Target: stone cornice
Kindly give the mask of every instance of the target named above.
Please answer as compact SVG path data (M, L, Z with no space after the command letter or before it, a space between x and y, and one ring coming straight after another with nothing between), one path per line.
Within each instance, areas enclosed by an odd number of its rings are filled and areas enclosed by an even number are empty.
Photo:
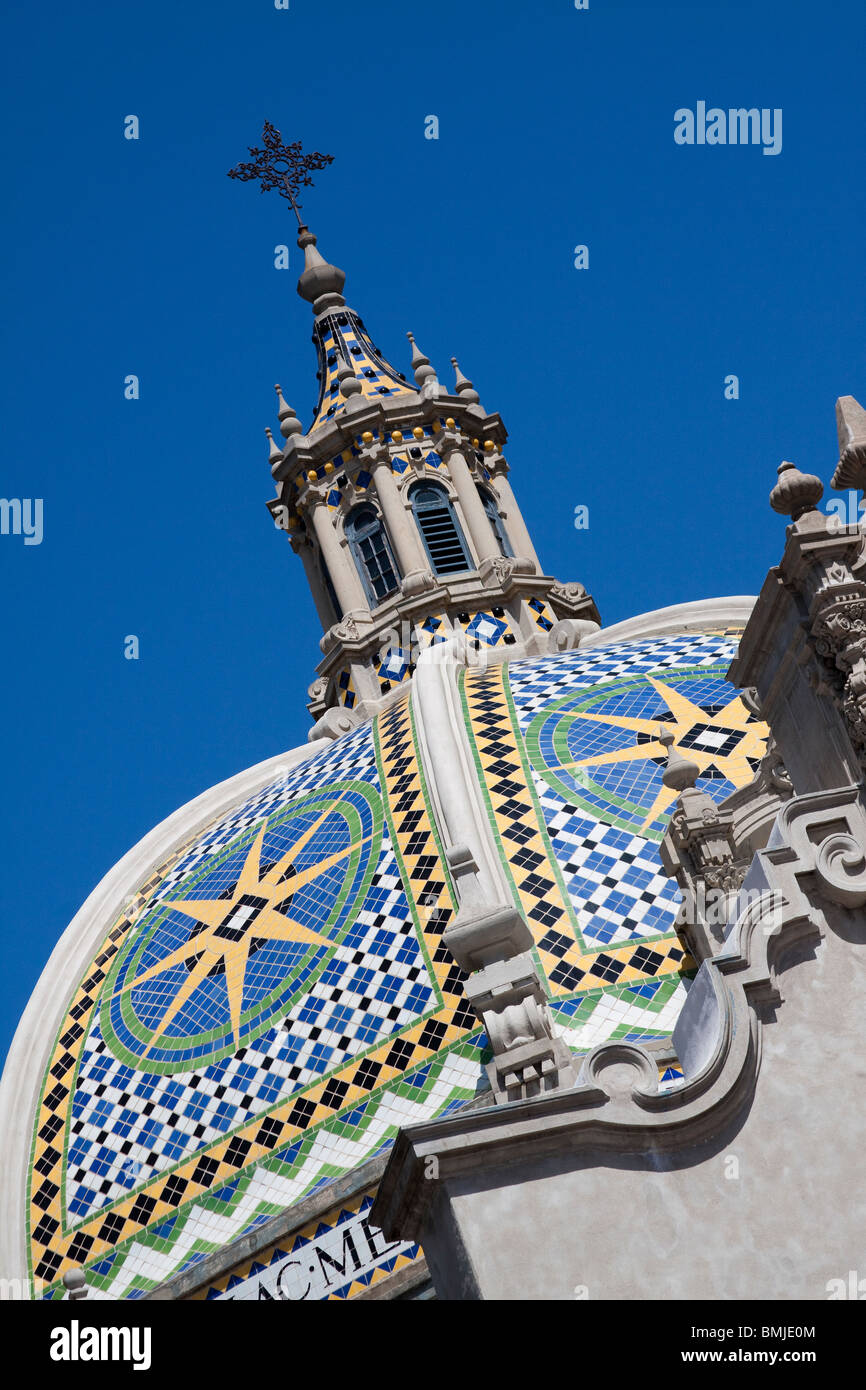
M355 398L352 409L321 426L312 435L292 435L270 469L275 482L295 481L311 469L317 469L356 443L365 430L385 441L395 430L410 435L415 426L435 425L444 418L452 417L467 439L467 447L471 447L471 439L491 439L500 451L507 438L507 431L498 413L487 415L469 406L459 397L442 396L432 399L413 394L391 402Z

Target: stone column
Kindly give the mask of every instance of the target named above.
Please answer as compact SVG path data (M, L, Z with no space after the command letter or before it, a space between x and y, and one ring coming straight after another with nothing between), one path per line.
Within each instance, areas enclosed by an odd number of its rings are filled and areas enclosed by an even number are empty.
M491 560L501 555L499 543L488 518L465 456L465 446L462 434L454 428L453 420L446 423L446 427L436 437L435 449L447 467L455 488L476 552L479 565L485 560Z
M304 502L329 573L344 614L360 610L369 612L369 606L354 562L338 538L323 498L314 493L309 493Z
M368 441L366 434L362 437L367 447L359 452L359 462L372 476L388 535L393 544L397 561L403 577L429 569L419 538L404 506L393 475L390 453L386 443L374 443L372 433Z
M494 491L498 497L505 515L505 525L515 554L532 559L538 573L543 572L529 533L507 476L507 466L502 456L488 465L491 469Z
M340 613L333 613L331 600L325 588L312 543L309 539L293 538L291 544L296 553L300 555L309 587L311 591L318 616L324 631L340 620Z

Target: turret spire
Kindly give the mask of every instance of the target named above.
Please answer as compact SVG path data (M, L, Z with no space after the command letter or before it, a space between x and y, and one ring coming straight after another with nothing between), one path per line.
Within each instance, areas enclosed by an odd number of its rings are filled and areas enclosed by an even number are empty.
M479 394L474 388L473 383L461 371L456 357L451 357L451 363L454 368L456 380L455 386L456 394L471 404L478 404L480 400Z
M346 273L326 260L317 249L317 239L300 217L299 188L312 185L311 173L327 167L334 157L317 152L303 154L300 140L284 145L280 131L270 122L264 122L262 147L248 147L251 158L229 171L229 177L243 181L260 181L261 192L275 191L289 202L299 223L298 247L304 252L304 267L297 284L298 294L312 305L315 317L314 334L318 358L319 396L310 433L354 401L414 394L402 375L384 358L368 336L362 320L346 304L342 294Z
M315 236L300 216L297 191L331 156L300 154L300 143L284 146L278 130L266 124L263 149L251 149L252 161L232 171L232 177L253 180L285 197L298 218L298 246L305 256L296 291L312 308L320 394L306 430L276 385L282 449L268 429L269 462L277 493L267 508L303 564L323 627L320 661L308 693L315 737L336 736L376 712L395 686L410 678L421 650L463 633L470 648L501 647L513 655L565 650L596 625L597 609L581 584L561 585L543 572L507 476L508 466L502 452L507 433L499 415L486 412L474 387L454 358L455 388L439 384L436 371L410 332L412 382L385 358L344 296L345 272L322 255Z
M285 440L291 436L303 434L303 427L295 412L287 403L282 394L281 386L276 383L275 388L279 403L278 416L280 423L280 431Z
M316 237L303 226L297 243L305 252L305 268L297 284L298 295L312 304L314 316L313 339L317 349L319 393L310 434L354 403L363 403L371 398L378 400L414 394L405 377L381 353L370 337L361 318L347 303L342 294L345 278L344 272L324 259L316 247Z
M423 394L426 388L428 394L434 384L438 386L437 374L428 357L419 349L412 332L407 332L407 336L412 348L412 356L411 363L416 383Z
M269 462L272 466L281 459L281 451L273 437L271 429L266 426L265 433L269 443Z

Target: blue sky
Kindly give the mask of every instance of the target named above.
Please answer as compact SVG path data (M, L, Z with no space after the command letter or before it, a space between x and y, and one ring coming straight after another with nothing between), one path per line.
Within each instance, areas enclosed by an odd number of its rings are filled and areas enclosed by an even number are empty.
M766 505L777 465L785 457L829 480L836 459L833 405L840 393L866 398L863 269L866 10L861 3L640 4L595 0L581 13L570 0L439 0L436 5L295 0L282 12L269 0L46 4L8 0L4 7L3 152L3 496L44 499L43 543L0 535L4 642L3 969L0 973L0 1055L57 938L102 874L160 819L216 781L307 738L306 698L321 635L299 564L263 507L272 490L262 428L275 425L275 380L308 425L316 391L309 308L294 293L300 258L282 202L224 177L271 119L288 138L335 155L304 203L323 252L347 271L347 296L391 359L408 371L407 328L448 381L452 354L508 428L512 480L547 572L587 583L607 622L685 599L756 591L780 553L785 525ZM707 106L783 109L783 151L770 158L759 147L675 145L674 110ZM290 271L275 270L273 247L291 242ZM126 374L140 376L141 399L123 400ZM125 115L139 115L140 140L123 139ZM140 660L123 659L125 635L140 637ZM726 374L738 374L740 399L724 400ZM590 530L574 530L576 505L589 506ZM589 246L589 269L574 270L575 245ZM439 140L423 138L427 115L439 116Z

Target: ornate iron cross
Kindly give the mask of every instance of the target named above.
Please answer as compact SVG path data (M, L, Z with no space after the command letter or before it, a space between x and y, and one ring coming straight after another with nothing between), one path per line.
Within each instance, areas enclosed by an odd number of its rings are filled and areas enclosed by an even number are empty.
M264 148L248 147L253 160L241 163L228 172L228 177L245 181L260 179L262 192L274 190L289 201L301 227L300 206L297 199L300 186L312 186L311 172L322 169L333 162L333 156L319 153L302 154L301 140L283 145L280 131L270 122L264 121L263 132Z

